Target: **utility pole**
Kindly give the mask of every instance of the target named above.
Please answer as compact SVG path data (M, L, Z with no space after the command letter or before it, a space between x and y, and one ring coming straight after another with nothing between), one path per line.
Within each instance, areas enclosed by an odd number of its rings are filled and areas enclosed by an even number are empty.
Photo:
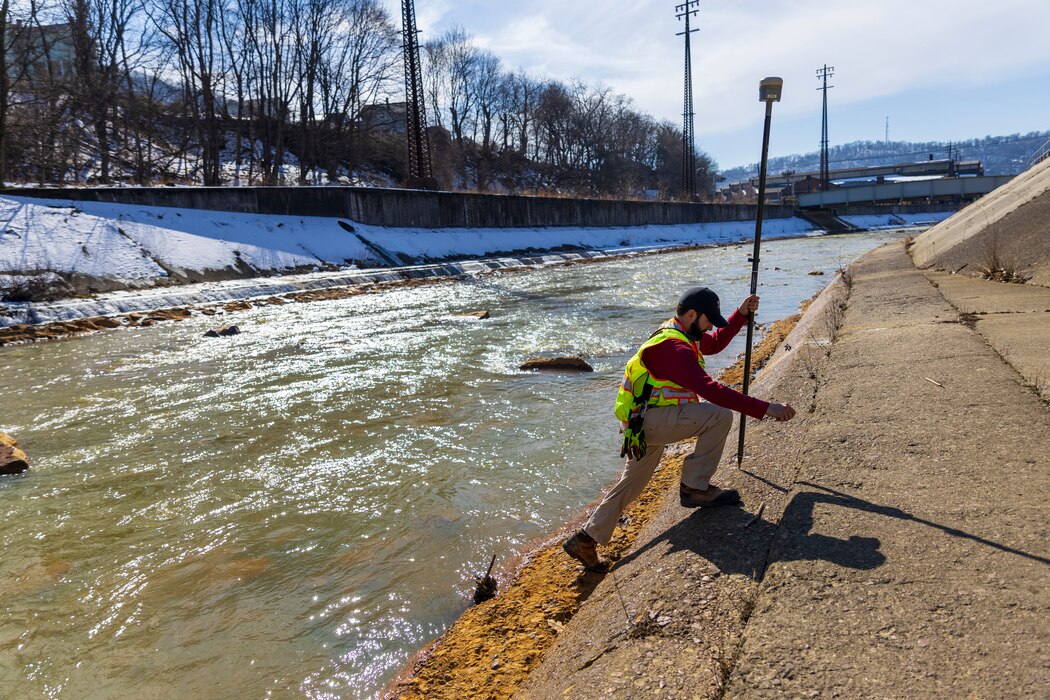
M885 121L885 141L888 142L889 140L889 116L886 116Z
M826 191L830 188L829 177L828 148L828 119L827 90L832 87L827 84L827 79L833 75L834 67L830 67L825 64L822 69L818 69L816 73L818 80L822 80L822 87L817 89L823 91L823 101L820 160L820 179L822 191Z
M696 170L691 58L690 34L699 30L690 28L690 17L698 14L699 0L691 0L675 6L676 16L680 21L684 18L685 24L684 31L675 35L685 37L684 50L684 96L683 119L683 160L682 187L683 195L690 201L694 201L696 197L696 184L695 180Z
M422 188L434 188L433 183L423 88L414 5L414 0L402 0L403 28L403 43L406 101L406 125L408 152L408 175L406 183L409 187Z

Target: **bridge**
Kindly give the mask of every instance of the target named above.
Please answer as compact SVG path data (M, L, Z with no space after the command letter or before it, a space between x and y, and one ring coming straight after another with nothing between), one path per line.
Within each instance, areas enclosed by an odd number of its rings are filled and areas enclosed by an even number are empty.
M867 166L829 170L829 180L834 181L865 178L873 178L897 176L984 176L983 163L979 160L960 161L953 159L932 160L874 166ZM767 187L783 187L810 178L819 178L819 172L790 172L772 176L767 175ZM749 181L754 187L758 187L758 177L752 177Z
M938 200L964 201L977 199L1011 180L1015 176L982 176L978 177L956 177L858 185L837 187L828 191L798 194L798 204L801 209L819 209L857 204L924 202Z

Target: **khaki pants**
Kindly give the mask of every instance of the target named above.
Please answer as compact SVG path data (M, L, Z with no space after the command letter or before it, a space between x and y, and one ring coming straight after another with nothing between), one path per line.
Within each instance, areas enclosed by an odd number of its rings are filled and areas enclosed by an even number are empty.
M644 427L647 449L645 456L639 460L627 459L621 478L605 496L584 527L585 532L601 544L608 543L622 513L631 502L640 495L655 471L666 445L693 437L697 438L695 451L683 461L681 481L687 486L699 490L706 489L719 463L725 442L732 425L732 411L708 402L702 401L673 406L648 408L644 417Z

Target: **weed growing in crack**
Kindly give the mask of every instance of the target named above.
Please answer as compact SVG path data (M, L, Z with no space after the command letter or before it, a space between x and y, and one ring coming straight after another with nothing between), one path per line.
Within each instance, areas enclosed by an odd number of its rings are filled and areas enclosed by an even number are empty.
M994 230L988 243L985 255L985 264L978 268L982 277L994 281L1006 283L1025 283L1031 278L1031 274L1025 272L1020 264L1012 258L1006 256L1002 251L999 240L998 229Z

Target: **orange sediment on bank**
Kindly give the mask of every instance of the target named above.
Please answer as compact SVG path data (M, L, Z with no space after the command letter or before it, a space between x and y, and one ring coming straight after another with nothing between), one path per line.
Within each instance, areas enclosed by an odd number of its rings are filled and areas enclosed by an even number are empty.
M781 344L802 317L801 312L773 323L769 325L760 341L755 345L752 352L751 371L752 379ZM738 389L742 386L744 374L743 357L720 374L720 379L723 383ZM810 302L806 301L802 307L803 311L807 308Z
M585 572L580 565L563 553L560 545L567 532L561 532L527 556L508 586L496 598L466 610L449 630L418 656L408 676L395 681L389 690L389 697L422 700L474 698L491 699L511 697L555 640L563 624L573 616L602 579L602 575ZM628 509L610 544L601 551L615 561L626 554L642 528L660 508L666 495L678 481L683 455L665 457L641 495ZM753 351L752 363L756 371L770 358L802 316L797 314L772 324ZM743 380L743 358L722 373L720 379L727 383Z

